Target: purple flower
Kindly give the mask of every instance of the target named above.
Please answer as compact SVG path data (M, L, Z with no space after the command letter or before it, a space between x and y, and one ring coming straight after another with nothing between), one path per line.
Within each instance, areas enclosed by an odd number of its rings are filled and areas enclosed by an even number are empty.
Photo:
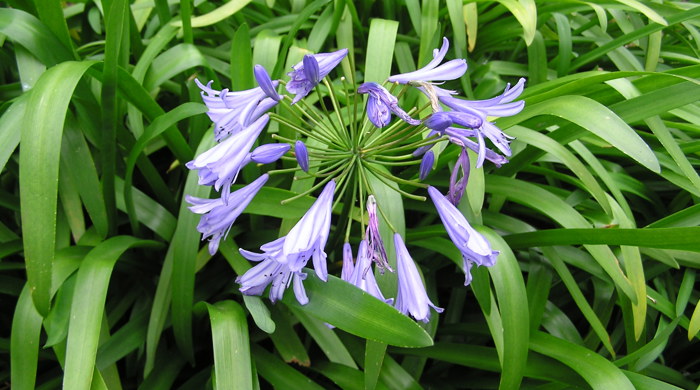
M414 319L424 322L428 322L430 315L430 307L440 314L444 309L437 307L430 301L415 263L408 252L400 234L394 233L394 239L397 261L398 291L395 306L400 312L406 315L410 314Z
M435 81L441 81L457 79L463 75L467 69L467 65L465 59L455 59L440 65L444 58L449 48L449 41L444 36L442 47L433 51L433 59L427 65L420 69L412 72L396 75L389 77L388 81L403 84L415 82L423 83Z
M448 193L447 198L453 205L457 206L459 203L466 189L470 171L469 158L465 149L462 149L459 157L451 173ZM461 167L462 177L457 179Z
M323 280L327 281L327 273L326 254L324 250L329 235L331 219L331 208L335 183L332 179L326 186L318 198L296 225L291 229L287 235L259 247L265 253L259 254L240 249L241 253L250 260L257 259L271 258L280 263L284 264L293 272L299 272L305 266L309 259L313 259L314 268L318 277Z
M295 144L295 154L297 162L300 167L304 172L308 172L309 168L309 158L306 146L301 140L297 140Z
M228 199L221 198L213 199L207 199L199 198L187 195L185 200L193 206L188 207L193 213L202 214L197 230L202 234L202 239L209 237L209 252L212 256L216 253L221 239L226 237L236 219L240 215L257 193L267 181L269 176L264 174L248 185L228 195Z
M514 115L522 111L525 101L511 102L521 94L524 88L525 79L521 78L517 84L511 89L509 83L506 87L502 95L486 100L465 100L446 95L440 96L440 102L454 110L470 116L480 117L483 121L482 125L478 126L478 133L481 137L478 143L482 144L484 136L490 140L506 157L512 154L509 144L512 137L508 136L492 123L486 120L487 117L501 117ZM480 162L484 160L480 157ZM480 163L476 166L482 166Z
M258 147L250 154L250 159L256 163L261 164L267 164L276 161L284 155L292 147L288 144L280 143L276 143L274 144L265 144Z
M276 92L276 87L278 82L273 83L269 75L263 66L256 64L254 67L254 75L259 86L266 95L270 98L277 102L279 102L283 97Z
M370 120L376 127L381 128L389 124L392 112L407 123L415 126L420 124L420 121L412 118L398 105L398 99L382 86L374 82L366 82L358 87L357 92L361 94L369 94L367 105L367 114Z
M269 297L272 303L282 299L284 292L289 286L292 281L294 284L293 288L297 301L302 305L307 304L309 300L307 296L302 282L307 277L306 273L290 270L287 264L278 262L274 257L267 254L257 254L241 250L243 256L252 261L259 261L261 262L236 279L236 282L242 286L238 289L245 295L262 295L266 287L270 285Z
M470 270L473 264L482 265L489 267L494 265L499 252L492 250L490 244L485 237L472 228L463 215L452 203L435 188L431 186L428 189L429 194L432 199L449 236L455 245L462 253L465 276L465 285L469 284L472 278L470 272Z
M268 97L265 91L259 87L243 91L231 92L226 89L220 91L211 89L212 80L205 87L195 78L195 82L202 91L201 95L204 102L208 109L207 114L215 125L214 131L216 141L221 141L229 135L238 133L248 126L276 104L277 101ZM278 83L277 81L271 82L273 92Z
M372 270L372 261L369 247L366 240L362 240L359 246L357 264L353 265L352 252L348 243L346 243L349 255L344 254L342 279L352 284L373 296L387 303L392 304L394 300L385 298L378 286ZM347 267L348 271L345 271Z
M263 253L255 253L242 249L238 250L244 257L252 261L259 261L260 263L235 280L241 285L240 290L245 295L262 295L266 287L272 283L269 295L272 302L281 299L286 288L293 282L295 295L301 305L309 303L302 283L307 275L301 271L311 257L317 277L326 282L328 276L327 269L325 247L328 238L330 227L332 198L335 187L335 183L332 179L326 186L316 201L302 218L290 231L287 235L265 244L260 247Z
M368 224L366 231L366 235L368 243L368 249L370 258L376 263L382 273L386 269L393 273L393 271L388 262L388 257L379 230L379 225L377 213L377 206L376 201L373 195L370 195L367 200Z
M508 159L490 149L485 147L481 133L476 131L451 127L450 127L445 130L445 134L449 136L449 141L464 148L468 148L478 153L476 167L479 168L483 165L483 160L488 160L495 164L498 167L508 163ZM479 141L478 143L466 138L469 136L475 136Z
M351 245L346 241L343 246L343 261L341 273L341 280L349 281L353 271L354 267L354 262Z
M304 97L333 69L337 66L348 53L348 49L343 49L330 53L321 53L305 56L303 60L297 64L293 66L293 71L288 73L291 79L286 86L287 91L296 95L291 103L294 104Z
M313 264L317 275L322 281L327 281L327 273L326 254L324 250L329 235L331 220L333 195L335 190L335 180L330 180L315 202L301 219L288 233L281 248L284 255L283 262L287 263L292 271L299 271L305 265L309 258L313 257Z
M246 165L250 160L250 156L249 151L260 133L268 122L269 117L264 115L246 128L213 147L186 164L189 169L199 170L199 185L213 185L218 192L223 186L223 194L226 195L230 192L230 187L235 181L242 167ZM227 197L223 196L225 202Z
M419 178L421 181L425 180L432 169L434 161L434 154L432 150L430 150L426 153L425 153L422 159L419 170Z
M438 132L444 132L449 127L456 124L469 128L478 128L483 125L483 121L479 116L456 111L438 111L440 112L435 112L423 122L425 126Z

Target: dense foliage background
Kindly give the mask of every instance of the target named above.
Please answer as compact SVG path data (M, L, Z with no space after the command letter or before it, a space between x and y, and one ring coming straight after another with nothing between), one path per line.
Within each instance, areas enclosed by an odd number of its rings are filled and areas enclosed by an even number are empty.
M129 389L338 388L543 388L652 389L695 388L700 380L698 287L695 282L700 260L700 177L697 170L700 147L700 6L691 2L575 1L337 0L126 1L62 2L51 0L10 0L0 11L0 275L0 388ZM426 63L444 35L452 42L448 58L467 57L469 73L449 85L471 98L488 98L501 92L506 84L526 76L525 109L517 116L498 120L498 126L516 138L510 164L473 170L461 209L501 253L496 267L476 270L473 284L465 289L459 252L451 246L431 205L414 200L392 201L393 224L404 230L413 258L421 265L431 297L446 310L421 328L372 311L371 299L332 277L328 284L307 281L311 303L303 308L288 296L274 307L265 299L242 297L232 281L249 267L236 248L254 248L288 230L314 200L309 197L281 206L279 202L311 185L284 175L274 176L237 223L217 256L210 257L195 228L199 217L187 211L183 193L207 197L209 188L196 186L196 174L184 168L211 127L193 77L235 90L253 87L252 64L262 64L278 79L305 53L348 47L351 53L338 73L361 80L383 81L390 73L410 71ZM447 148L427 182L444 187L458 150ZM327 248L331 270L339 270L340 244ZM248 181L266 168L251 166L242 174ZM323 325L327 319L344 325L332 330Z

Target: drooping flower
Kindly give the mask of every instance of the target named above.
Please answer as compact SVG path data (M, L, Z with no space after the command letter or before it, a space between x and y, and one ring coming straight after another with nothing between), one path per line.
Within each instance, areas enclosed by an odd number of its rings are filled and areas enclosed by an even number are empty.
M209 252L212 256L216 253L221 239L226 237L232 226L238 217L244 210L252 200L268 179L268 175L264 174L248 185L228 195L228 199L219 198L215 199L205 199L187 195L185 200L193 206L188 207L193 213L202 214L197 230L202 234L202 239L209 238Z
M346 241L343 246L343 261L341 273L341 280L349 281L351 276L354 269L354 262L352 250L351 245Z
M366 82L358 87L357 92L361 94L369 94L367 105L367 114L369 119L376 127L381 128L388 125L391 120L391 113L393 113L405 122L415 126L421 123L420 121L412 118L398 105L398 99L382 86L374 82Z
M427 189L430 196L433 201L448 234L452 241L462 254L463 260L463 267L465 274L465 285L469 284L472 278L470 272L470 270L473 264L481 265L489 267L495 264L499 252L492 250L490 244L485 237L472 228L463 215L441 192L432 186Z
M199 170L199 185L213 185L218 192L223 188L222 194L227 195L230 191L230 187L235 181L242 167L250 161L250 156L249 151L260 133L268 122L269 117L264 115L246 128L213 147L186 164L187 168L194 170ZM227 197L223 196L225 202Z
M395 306L402 314L409 315L418 321L427 322L430 316L430 306L437 312L441 313L444 309L435 306L430 300L425 289L425 286L419 274L415 263L408 252L400 234L394 233L394 239L397 261L398 292L396 299Z
M326 281L328 276L327 269L325 247L328 238L330 227L332 198L335 187L335 183L332 179L326 186L316 201L302 218L290 231L287 235L265 244L260 247L263 253L255 253L239 248L240 253L249 260L261 262L236 279L237 283L241 284L240 291L247 295L261 295L267 286L272 284L269 295L271 301L274 302L282 298L285 289L293 282L295 295L301 305L309 303L302 283L306 276L302 269L312 257L315 273L321 280Z
M250 260L270 258L285 265L291 272L300 272L310 259L312 259L316 274L323 281L327 281L327 273L326 254L324 250L329 235L331 218L331 208L335 183L332 179L327 185L314 203L305 214L290 231L287 235L261 246L262 254L258 254L241 249L241 253Z
M268 253L258 254L242 250L241 254L249 260L261 262L236 279L236 282L242 286L238 289L245 295L254 295L258 296L262 295L267 286L271 285L269 293L269 297L272 303L282 299L285 290L289 287L290 283L294 283L293 289L297 300L301 305L307 304L309 300L303 285L303 280L305 280L307 275L300 271L293 271L289 269L288 265L277 261L274 254Z
M297 140L295 144L295 155L299 166L304 172L308 172L309 168L309 158L307 149L305 145L301 140Z
M488 138L506 157L512 154L509 144L512 138L505 134L491 122L487 120L487 117L501 117L514 115L522 111L524 105L524 101L513 102L522 92L524 88L525 79L521 78L517 84L511 89L508 83L502 95L490 99L482 100L466 100L457 98L450 96L440 96L440 102L454 110L467 115L480 117L483 121L483 125L477 126L480 136ZM479 139L479 144L483 141Z
M290 150L291 146L285 143L276 143L272 144L265 144L258 147L250 154L250 159L254 162L260 164L266 164L271 163L278 160L283 155Z
M434 154L432 150L429 150L423 157L419 169L419 178L421 181L425 180L432 169L434 161Z
M380 300L390 304L393 302L393 298L385 298L378 286L372 268L372 261L369 247L366 240L362 240L359 245L357 263L352 267L352 253L348 243L349 257L344 256L343 270L346 266L346 262L350 264L348 268L351 272L340 275L342 279L352 284Z
M329 53L321 53L305 56L303 60L297 64L293 66L293 70L287 74L292 79L287 83L286 88L289 93L295 94L292 104L296 103L304 97L333 69L337 66L348 53L348 49L342 49L337 51Z
M379 230L379 224L377 212L377 206L376 201L373 195L370 195L367 200L368 224L366 231L366 235L368 243L368 252L371 258L377 265L382 273L386 269L393 273L393 269L389 266L388 257Z
M498 167L508 163L508 159L501 155L486 147L482 137L479 132L471 130L450 127L445 130L445 134L449 137L449 141L464 148L468 148L478 153L476 165L476 168L480 168L483 164L484 159L490 161ZM477 137L480 142L475 142L467 138L469 136Z
M457 59L451 60L441 65L440 64L443 60L449 48L449 40L444 36L442 47L433 51L433 60L421 69L415 71L397 75L390 76L388 81L402 84L413 83L430 83L434 81L440 81L453 80L462 76L467 71L467 65L465 59Z
M219 91L211 88L212 80L205 86L195 79L195 82L202 91L201 95L204 102L208 109L207 114L215 125L214 130L216 141L221 141L229 135L238 133L260 117L278 102L267 95L266 91L259 87L242 91L231 92L226 89ZM274 92L274 88L278 85L278 81L271 81L273 96L279 96Z
M470 171L469 157L465 149L463 148L451 173L448 193L447 198L453 205L457 206L459 203L466 189ZM462 172L462 176L458 179L460 169Z
M287 263L292 271L299 271L304 267L309 258L313 259L314 268L317 275L323 281L327 281L327 273L326 254L324 250L330 231L333 195L335 190L335 180L330 180L315 202L301 219L288 233L282 245L282 252L284 256L281 261Z

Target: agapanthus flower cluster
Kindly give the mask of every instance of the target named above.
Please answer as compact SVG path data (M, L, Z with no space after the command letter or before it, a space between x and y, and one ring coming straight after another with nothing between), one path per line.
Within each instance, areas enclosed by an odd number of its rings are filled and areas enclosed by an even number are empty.
M343 77L333 81L329 76L347 56L348 49L305 55L287 75L288 80L272 80L264 68L257 64L253 71L259 87L244 91L214 90L211 81L205 85L196 80L214 126L216 145L185 165L199 174L199 185L213 186L219 195L212 200L187 196L191 211L202 215L197 229L209 242L209 252L214 255L236 220L273 175L295 173L295 179L308 179L311 183L307 191L292 196L282 203L319 193L312 205L286 235L260 246L260 253L240 249L241 255L257 264L236 279L241 294L262 296L267 290L271 302L279 301L290 284L298 302L303 305L313 298L307 295L303 282L308 277L305 268L310 259L317 277L324 282L328 279L328 253L342 254L341 279L419 321L428 321L432 310L443 312L428 296L418 265L411 256L403 238L391 224L377 199L376 185L392 189L404 197L420 200L431 199L449 237L461 254L466 286L472 281L472 266L494 266L498 255L486 238L471 226L458 207L466 190L470 167L468 149L475 152L477 169L487 160L499 166L508 162L511 138L494 125L494 118L517 114L524 108L524 102L516 100L524 89L524 78L511 88L509 84L501 96L485 100L468 100L457 97L457 92L440 87L441 83L462 77L468 68L464 58L445 61L450 43L444 38L441 48L434 50L432 61L416 71L391 76L383 83L365 82L355 88ZM456 145L460 151L451 173L447 194L424 183L436 164L435 145L446 141ZM261 176L245 186L232 190L243 167L252 162L269 166ZM428 99L422 107L402 108L399 97L414 87ZM268 137L262 135L272 120L296 132L293 138L276 133ZM386 277L386 272L395 274L398 287L394 292L382 291L378 278ZM326 248L332 237L345 238L342 248ZM271 138L278 141L253 147L261 140ZM281 85L294 97L278 94ZM273 110L278 105L285 105L284 115ZM415 166L414 179L405 179ZM278 168L279 159L287 161L285 167ZM334 210L340 214L333 226ZM356 257L351 242L357 242ZM394 251L387 251L387 245L393 245Z

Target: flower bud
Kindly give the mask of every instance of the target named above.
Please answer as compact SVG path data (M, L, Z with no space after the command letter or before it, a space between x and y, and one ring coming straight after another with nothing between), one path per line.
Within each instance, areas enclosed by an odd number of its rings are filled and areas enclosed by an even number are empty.
M309 159L307 149L305 145L302 141L296 141L295 146L295 152L297 161L300 167L304 172L308 172L309 166Z
M265 144L258 147L252 152L250 157L253 162L261 164L266 164L274 162L281 158L286 152L290 150L291 146L288 144L278 143L273 144Z
M434 154L432 150L430 150L426 153L425 153L422 159L419 170L419 178L422 182L426 178L432 169L434 161Z

